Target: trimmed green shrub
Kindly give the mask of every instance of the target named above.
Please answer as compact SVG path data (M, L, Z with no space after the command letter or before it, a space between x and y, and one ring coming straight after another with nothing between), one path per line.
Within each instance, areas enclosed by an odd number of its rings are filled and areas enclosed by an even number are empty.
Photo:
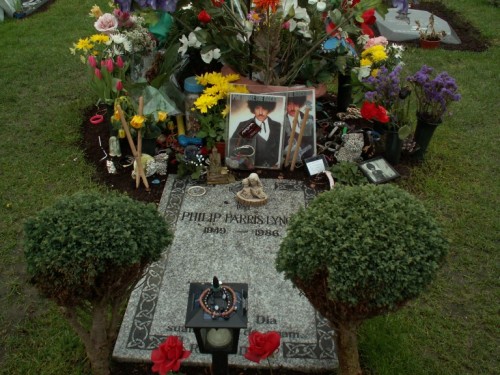
M160 257L161 253L172 241L173 237L165 221L158 213L154 205L147 205L116 194L105 194L94 192L84 192L63 198L52 206L43 210L25 223L25 234L24 249L28 270L33 282L42 293L64 308L65 315L84 343L95 374L109 374L109 358L121 319L122 309L133 287L142 276L146 266ZM91 316L92 323L90 328L82 320L82 311L84 316Z
M353 374L360 371L356 337L357 328L363 320L398 308L411 299L417 297L432 280L445 258L447 243L438 225L420 201L405 191L393 185L369 185L342 187L320 194L307 208L300 211L292 217L286 235L280 247L276 262L277 270L281 272L304 292L315 308L328 319L337 330L336 340L341 374Z

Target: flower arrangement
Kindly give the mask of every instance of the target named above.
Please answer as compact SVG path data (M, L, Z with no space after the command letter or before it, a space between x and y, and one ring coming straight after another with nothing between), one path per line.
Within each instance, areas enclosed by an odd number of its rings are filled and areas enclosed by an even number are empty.
M99 98L99 101L109 105L113 103L115 99L126 93L126 91L123 84L128 67L128 63L124 63L124 62L120 55L115 58L110 57L105 59L101 59L100 64L94 55L89 55L87 62L89 73L91 77L91 86Z
M258 331L252 331L249 336L249 346L244 356L248 360L258 363L262 360L267 359L270 370L272 375L272 370L270 362L269 357L275 354L280 346L281 340L281 335L275 331L271 331L266 333L262 333Z
M113 8L112 13L103 13L99 6L94 5L88 15L95 20L94 25L97 32L91 36L79 39L70 50L72 54L79 53L81 60L85 63L87 58L91 55L100 60L120 56L130 56L134 54L147 54L155 49L156 43L146 27L144 18L122 11L118 8Z
M439 32L435 30L434 21L434 16L432 13L429 17L429 21L427 27L423 27L419 21L415 20L416 25L417 25L416 29L419 33L419 35L420 39L424 40L433 41L440 41L446 36L446 32L444 31L439 31Z
M232 83L241 77L237 74L232 74L225 76L217 72L211 72L196 77L197 82L205 87L202 94L195 100L193 109L200 124L200 129L196 136L206 140L207 149L212 149L215 143L226 139L226 119L229 109L227 103L227 99L230 93L247 93L248 91L245 85L236 85Z
M110 104L118 97L124 94L123 86L126 74L128 74L129 60L135 55L148 54L156 48L156 42L144 25L144 18L132 15L117 8L113 9L112 13L103 13L99 6L95 5L91 8L89 15L94 21L94 27L97 32L91 36L79 39L70 50L73 55L78 54L82 62L88 65L91 78L91 86L99 97L99 101Z
M392 43L390 45L388 41L385 37L381 36L380 37L370 38L363 37L359 38L359 42L362 46L361 57L359 63L359 67L353 68L354 75L357 80L361 81L370 75L375 76L379 68L383 66L390 70L401 64L404 46Z
M185 350L182 342L178 336L168 336L164 342L156 349L151 352L151 361L153 362L152 371L164 375L174 371L179 371L182 361L186 359L191 355L191 351Z
M323 50L323 44L328 38L339 37L347 39L349 35L360 34L365 21L374 22L373 10L380 5L380 0L361 0L328 2L311 0L306 8L277 0L254 0L249 10L245 1L235 0L229 3L222 0L201 0L192 3L190 9L178 10L178 17L183 24L189 24L188 20L197 19L197 24L192 28L187 28L187 34L182 37L179 52L184 55L190 48L199 49L203 60L207 63L215 59L227 64L241 75L256 79L266 84L279 85L288 85L298 81L306 82L317 78L318 74L336 68L331 58ZM369 17L362 17L366 12Z
M365 92L365 101L361 109L361 113L364 118L369 120L374 119L383 123L387 123L390 130L398 131L400 139L404 139L410 135L411 129L411 122L409 118L409 97L411 90L402 82L401 77L402 65L398 65L391 72L387 67L383 66L378 70L375 76L371 75L362 81L372 90ZM390 112L384 114L384 110Z
M449 105L454 101L458 101L462 98L458 91L458 87L455 80L444 71L437 74L433 73L434 69L424 64L421 69L407 79L413 87L415 93L417 108L417 116L422 118L431 123L438 123L442 122L443 116L447 113Z

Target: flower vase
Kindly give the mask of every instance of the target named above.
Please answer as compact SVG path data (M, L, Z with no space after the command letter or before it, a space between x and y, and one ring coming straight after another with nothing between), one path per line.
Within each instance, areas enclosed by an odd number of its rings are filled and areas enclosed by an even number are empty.
M420 161L424 159L425 154L434 132L441 122L434 123L429 121L425 119L421 116L417 114L417 124L414 136L414 140L416 144L417 149L413 155L414 158Z
M400 161L401 154L403 141L400 139L399 134L397 130L391 130L386 132L385 137L385 151L384 156L388 162L394 165L399 163Z
M441 41L439 40L434 40L420 39L420 47L423 49L435 49L439 48Z
M155 156L156 154L156 138L143 138L142 141L142 152L143 154L147 154L151 156Z
M338 74L338 83L337 106L337 112L346 112L347 108L352 102L352 90L351 77L349 73L345 74Z

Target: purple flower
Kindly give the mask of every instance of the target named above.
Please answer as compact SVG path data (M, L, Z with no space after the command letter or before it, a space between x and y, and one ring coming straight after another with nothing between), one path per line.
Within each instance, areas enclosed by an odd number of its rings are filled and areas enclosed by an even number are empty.
M142 9L149 8L160 11L169 12L174 12L176 8L177 2L179 0L114 0L114 3L117 4L122 12L128 12L132 11L136 8Z
M439 122L447 111L449 104L453 101L457 101L461 99L456 82L447 72L441 72L432 77L433 68L424 65L421 69L412 76L406 79L413 85L417 99L417 111L419 115L424 116L433 121Z

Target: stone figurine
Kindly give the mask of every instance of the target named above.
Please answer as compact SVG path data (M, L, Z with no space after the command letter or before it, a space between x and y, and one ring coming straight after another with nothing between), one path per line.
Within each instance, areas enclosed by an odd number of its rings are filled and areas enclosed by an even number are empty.
M262 182L260 180L259 176L255 173L251 173L248 177L242 180L242 188L236 195L236 199L242 204L248 206L258 206L263 205L267 203L268 197L264 191Z

